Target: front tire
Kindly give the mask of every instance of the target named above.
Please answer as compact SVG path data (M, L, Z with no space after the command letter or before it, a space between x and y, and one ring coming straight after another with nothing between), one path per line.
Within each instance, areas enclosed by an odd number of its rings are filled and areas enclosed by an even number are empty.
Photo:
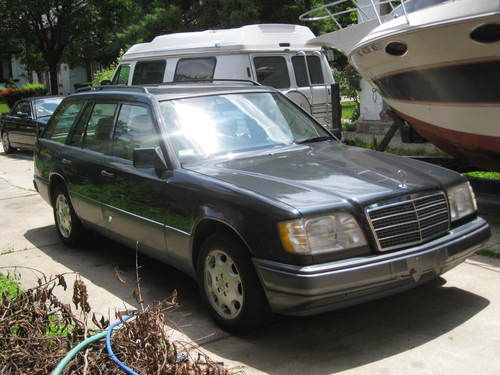
M7 130L2 133L2 141L3 149L5 154L10 154L15 152L15 148L14 148L11 146Z
M83 236L83 227L72 206L66 189L61 185L57 185L53 194L53 206L54 218L58 235L62 242L67 246L74 247L78 245Z
M259 327L265 324L271 316L271 311L266 297L255 270L248 252L240 242L230 236L213 235L203 243L197 264L198 278L202 296L214 320L224 329L231 332L242 333Z

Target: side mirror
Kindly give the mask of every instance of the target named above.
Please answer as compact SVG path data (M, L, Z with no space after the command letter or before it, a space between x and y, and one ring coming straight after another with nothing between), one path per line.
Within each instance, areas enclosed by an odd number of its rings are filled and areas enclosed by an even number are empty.
M100 83L101 86L112 85L112 81L108 79L104 80L103 79Z
M29 117L28 113L22 112L17 112L16 115L17 116L21 118L27 118Z
M153 148L137 148L133 150L133 163L134 167L139 168L153 168L157 170L167 170L168 168L161 151L159 147Z

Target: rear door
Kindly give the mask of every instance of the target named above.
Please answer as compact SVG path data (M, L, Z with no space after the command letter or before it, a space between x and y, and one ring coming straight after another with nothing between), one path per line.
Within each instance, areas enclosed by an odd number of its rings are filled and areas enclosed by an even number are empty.
M108 181L102 176L101 172L111 151L113 126L118 106L117 102L96 100L88 102L82 114L71 135L65 156L62 162L69 180L70 192L75 209L82 219L101 228L105 227L102 212L102 206L107 194L111 193L107 187Z

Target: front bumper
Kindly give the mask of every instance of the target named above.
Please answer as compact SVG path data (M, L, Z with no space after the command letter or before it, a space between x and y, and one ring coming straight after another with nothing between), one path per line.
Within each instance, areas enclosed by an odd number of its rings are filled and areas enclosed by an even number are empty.
M254 258L254 263L270 304L274 312L291 315L309 315L336 309L397 293L414 287L432 279L456 266L478 250L481 244L489 238L491 233L489 226L483 218L476 218L470 222L453 229L446 235L427 243L404 250L307 266L290 265L262 259Z

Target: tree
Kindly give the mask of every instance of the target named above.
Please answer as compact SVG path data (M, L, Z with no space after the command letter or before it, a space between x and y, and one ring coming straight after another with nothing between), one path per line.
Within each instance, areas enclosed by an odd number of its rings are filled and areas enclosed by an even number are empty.
M32 50L38 51L49 69L51 89L52 94L58 94L57 68L66 48L83 32L82 25L85 21L85 10L86 2L82 0L9 0L0 2L0 14L3 14L4 29L8 29L16 39L20 40L25 47L27 51Z

